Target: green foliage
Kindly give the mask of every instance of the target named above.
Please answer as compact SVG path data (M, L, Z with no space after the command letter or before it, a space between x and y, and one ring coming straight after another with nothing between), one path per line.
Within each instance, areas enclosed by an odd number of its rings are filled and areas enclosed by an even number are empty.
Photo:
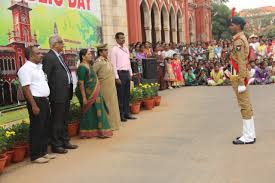
M140 86L143 92L143 98L145 99L149 99L153 97L154 97L154 91L151 85L149 84L145 84Z
M76 122L81 116L81 108L79 104L79 103L76 102L71 104L69 113L68 120L69 123Z
M131 88L130 97L130 103L133 104L143 99L143 91L140 87L136 87L132 89Z
M225 5L224 4L212 3L212 30L214 38L215 39L229 39L231 38L231 34L228 28L227 22L231 15L231 10Z
M14 131L10 128L6 129L5 128L5 132L4 135L6 139L7 144L6 145L6 150L11 150L13 147L15 143L15 138L16 134L15 131Z
M158 96L158 93L160 85L157 83L151 83L151 85L153 92L153 96Z
M7 143L7 139L5 135L5 129L1 127L0 128L0 154L4 153L6 149Z
M20 144L28 144L29 142L29 124L28 124L24 122L17 124L15 124L8 130L13 131L15 132L14 141L15 143Z

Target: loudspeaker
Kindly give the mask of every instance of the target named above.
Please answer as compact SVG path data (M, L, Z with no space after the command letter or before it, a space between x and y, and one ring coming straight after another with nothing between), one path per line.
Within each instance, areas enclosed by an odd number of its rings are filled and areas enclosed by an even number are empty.
M156 79L157 77L157 62L156 58L149 58L147 59L142 59L143 74L143 78L146 79Z

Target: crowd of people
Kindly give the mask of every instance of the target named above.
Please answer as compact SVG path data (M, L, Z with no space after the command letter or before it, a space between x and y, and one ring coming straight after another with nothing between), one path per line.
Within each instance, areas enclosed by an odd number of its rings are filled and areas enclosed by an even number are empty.
M186 86L196 86L200 85L217 86L230 84L231 67L230 60L230 54L232 50L232 44L230 40L212 41L208 43L194 43L190 45L158 42L154 46L150 42L131 44L129 50L125 45L125 35L119 31L115 36L116 44L109 53L107 43L97 46L97 59L93 60L92 50L83 48L79 53L80 63L77 70L78 81L75 93L79 101L81 110L80 133L80 138L109 138L113 136L113 131L119 130L122 122L137 119L130 114L129 106L130 88L132 79L137 85L141 80L143 72L142 62L149 58L155 58L157 65L157 77L161 89L171 89ZM65 154L70 149L75 149L79 147L70 143L67 130L67 119L73 94L73 82L72 75L62 56L65 41L58 35L54 35L49 38L50 50L44 57L39 48L31 45L24 50L27 61L19 70L18 75L27 104L30 120L30 153L32 162L39 163L46 163L57 156L47 153L49 143L53 153ZM271 41L252 35L250 39L250 54L246 61L250 76L249 84L269 84L275 81L275 48ZM131 62L137 63L137 69L132 69Z
M231 40L220 40L218 41L214 40L206 43L202 42L193 43L189 45L180 43L181 44L170 43L170 44L159 42L153 45L148 42L143 43L139 42L130 45L131 57L132 62L137 62L139 66L138 73L134 73L138 78L142 78L142 61L146 61L147 58L156 58L158 65L158 81L162 90L167 88L171 89L183 86L189 86L206 85L211 86L230 85L230 78L232 70L230 60L230 55L233 48ZM250 76L250 84L269 84L275 81L275 46L271 39L267 39L263 37L258 38L255 34L249 37L250 47L250 51L249 58L247 58L248 68ZM141 81L139 79L135 81Z

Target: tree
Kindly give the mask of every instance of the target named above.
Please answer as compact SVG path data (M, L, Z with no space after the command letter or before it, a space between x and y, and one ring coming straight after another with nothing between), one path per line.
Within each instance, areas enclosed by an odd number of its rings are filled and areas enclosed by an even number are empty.
M212 32L215 40L216 39L229 39L231 38L231 34L228 28L227 22L229 19L231 15L231 11L226 5L217 3L212 3Z

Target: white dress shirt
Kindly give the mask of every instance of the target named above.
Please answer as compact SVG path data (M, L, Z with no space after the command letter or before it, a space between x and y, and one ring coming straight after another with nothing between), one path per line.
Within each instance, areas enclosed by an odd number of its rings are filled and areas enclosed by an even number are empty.
M30 86L30 90L32 94L32 96L37 97L47 97L50 95L50 91L47 80L47 77L42 68L42 64L36 64L32 62L28 61L19 69L19 70L17 74L19 78L19 80L22 86Z

